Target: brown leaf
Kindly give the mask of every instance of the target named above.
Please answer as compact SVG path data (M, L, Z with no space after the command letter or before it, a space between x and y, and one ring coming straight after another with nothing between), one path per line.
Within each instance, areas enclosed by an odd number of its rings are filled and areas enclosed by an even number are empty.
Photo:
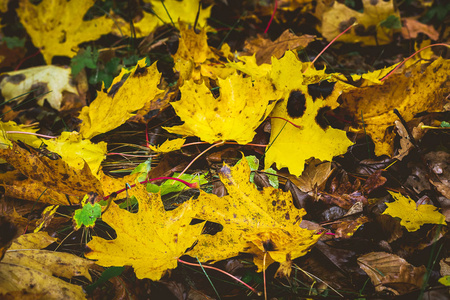
M439 34L434 28L432 25L427 25L422 23L418 21L413 18L404 18L402 19L403 23L403 26L401 31L402 35L405 39L412 39L417 38L417 37L419 33L423 33L429 37L431 39L435 41L439 39Z
M383 252L374 252L361 256L357 259L358 263L363 270L367 273L376 289L379 292L384 291L388 291L397 295L402 295L422 287L424 275L426 272L425 266L415 267L399 256Z
M89 192L95 192L101 195L103 194L100 181L93 176L87 164L86 163L81 171L70 167L62 160L54 160L42 155L34 149L24 145L23 148L14 142L12 149L4 149L0 150L0 156L4 159L16 169L29 178L41 183L46 187L73 196L82 196Z
M246 51L247 55L252 55L256 53L256 61L258 65L265 63L271 64L271 57L274 56L278 59L282 57L287 50L292 50L300 47L304 48L311 42L315 39L315 36L310 35L306 35L298 36L293 33L287 28L273 43L270 39L265 39L260 35L256 38L245 42L244 50Z

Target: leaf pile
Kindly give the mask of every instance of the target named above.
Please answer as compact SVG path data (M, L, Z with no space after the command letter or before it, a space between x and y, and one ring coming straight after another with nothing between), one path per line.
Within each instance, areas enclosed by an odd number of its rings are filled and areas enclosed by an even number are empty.
M0 128L0 185L2 190L0 227L5 237L1 239L0 295L8 298L37 297L82 299L89 297L167 298L166 289L180 299L203 297L258 297L233 280L208 270L212 264L272 298L340 297L429 296L437 292L447 296L448 280L448 223L450 216L449 70L448 43L450 36L445 19L450 7L424 1L397 3L391 0L335 1L246 1L149 0L139 1L40 1L22 0L0 3L0 92L2 98ZM200 266L207 275L194 271Z

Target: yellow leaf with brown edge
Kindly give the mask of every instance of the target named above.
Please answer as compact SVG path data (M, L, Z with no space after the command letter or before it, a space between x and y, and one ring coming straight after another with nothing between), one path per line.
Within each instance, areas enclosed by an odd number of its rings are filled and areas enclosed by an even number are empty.
M361 130L365 130L371 137L375 144L375 153L377 156L386 155L390 156L393 155L394 140L394 133L385 129L393 125L398 118L393 111L394 109L398 110L406 122L411 121L417 113L425 111L432 112L439 111L443 111L446 97L450 91L450 85L448 79L448 75L450 71L450 60L442 58L438 58L429 65L422 61L413 64L402 72L393 74L386 79L382 85L378 85L355 89L343 94L340 98L343 102L341 106L354 114L358 121ZM364 120L360 118L362 112Z
M44 0L36 6L30 0L21 0L17 9L17 13L21 22L27 31L36 47L40 48L46 62L50 65L54 56L65 56L72 57L76 55L76 51L78 44L100 38L104 34L109 34L114 23L112 19L107 16L98 17L88 21L83 20L86 13L94 4L94 0L77 1L73 0L68 1L64 0Z
M46 140L42 141L47 145L48 150L60 155L62 159L71 167L79 170L83 169L85 163L87 163L93 175L100 179L99 171L101 162L105 159L107 149L107 145L104 141L97 144L92 143L90 140L82 139L81 135L76 132L62 132L58 138Z
M68 253L57 252L39 249L47 246L56 240L44 232L26 234L21 236L13 242L12 246L7 250L3 259L0 263L0 294L20 291L24 290L30 293L44 293L48 299L85 299L85 295L81 287L66 282L54 276L64 277L70 279L76 276L83 276L91 281L91 277L88 271L93 262Z
M401 219L400 224L406 228L409 232L413 232L418 230L423 224L441 224L445 226L447 224L445 221L445 216L439 212L438 208L432 205L417 205L411 198L403 196L402 194L389 191L389 192L395 200L394 202L390 203L386 203L387 207L383 214L387 214L393 217L397 217Z
M80 133L85 139L89 139L99 134L107 132L118 127L126 122L129 118L133 116L132 112L136 111L143 107L148 103L154 100L157 95L162 92L157 86L160 82L161 75L158 71L155 63L149 67L145 66L145 58L139 61L135 67L131 70L122 69L121 73L114 79L110 88L107 93L99 92L97 97L89 106L83 107L78 118L82 120L80 128ZM128 76L125 80L123 76Z
M139 203L139 211L135 213L128 212L112 202L110 207L102 216L102 220L112 227L117 234L117 239L107 240L95 236L87 245L92 251L85 254L88 259L95 259L97 264L104 266L120 266L129 265L134 268L137 278L148 278L155 281L159 280L167 270L175 268L179 257L183 255L186 249L192 246L202 231L203 224L189 225L196 214L196 210L185 202L172 211L165 211L159 194L149 194L141 184L128 191L130 195L134 195Z
M220 179L228 192L227 196L221 197L201 191L199 198L195 200L190 200L191 204L201 208L196 217L223 225L223 230L214 235L200 235L198 244L186 254L198 258L202 261L217 261L237 255L241 252L249 253L261 257L267 252L266 268L273 261L285 263L306 254L321 236L314 231L302 228L299 225L306 213L304 209L298 209L294 207L291 194L272 187L267 187L260 191L249 180L251 173L247 160L243 159L240 163L231 168L225 163L221 170ZM259 271L263 270L262 260L253 260Z
M187 136L197 136L202 140L209 143L213 143L222 141L233 140L241 144L247 144L252 140L256 129L268 115L279 98L281 94L275 90L267 78L246 78L235 73L224 79L218 79L218 85L220 89L220 96L216 99L205 83L198 84L192 81L186 81L180 89L181 93L181 100L171 103L177 114L185 123L179 126L169 127L163 127L169 132Z
M339 41L351 43L362 43L369 46L374 45L384 45L392 42L394 33L399 31L399 29L387 28L390 26L383 26L383 21L393 17L400 20L400 14L395 8L392 0L385 1L381 0L362 0L363 12L359 12L350 8L344 4L337 1L333 1L331 6L324 0L319 0L316 9L315 14L322 23L319 30L325 38L329 41L338 36L343 31L356 22L358 24L352 28L345 34L339 37Z

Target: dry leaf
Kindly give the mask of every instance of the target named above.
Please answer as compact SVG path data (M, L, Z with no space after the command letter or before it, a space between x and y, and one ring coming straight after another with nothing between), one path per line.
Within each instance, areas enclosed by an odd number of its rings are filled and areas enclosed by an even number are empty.
M425 266L415 267L399 256L382 252L374 252L358 257L358 265L368 274L375 288L378 292L387 291L394 293L396 295L402 295L414 290L420 289L422 287L424 276L426 272Z

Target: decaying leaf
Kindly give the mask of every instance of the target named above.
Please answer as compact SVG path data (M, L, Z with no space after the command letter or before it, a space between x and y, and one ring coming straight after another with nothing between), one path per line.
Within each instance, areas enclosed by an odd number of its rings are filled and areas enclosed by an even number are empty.
M391 292L395 295L402 295L421 288L423 283L424 277L426 270L425 266L415 267L402 258L396 255L383 252L374 252L358 257L358 265L368 274L377 291L387 291Z
M240 55L251 55L255 54L256 61L259 66L264 63L269 64L271 63L271 57L273 56L279 59L284 55L286 51L305 47L311 42L315 39L315 36L309 35L304 35L298 36L293 33L289 30L285 30L273 43L270 39L265 39L260 35L256 38L250 40L246 40L244 47L245 53Z
M413 200L398 193L388 191L396 201L391 203L386 203L387 207L383 214L387 214L401 219L401 225L405 227L409 232L417 231L421 225L426 224L441 224L446 225L445 216L441 214L438 210L438 208L432 205L422 204L424 205L417 205Z
M169 127L163 127L169 132L187 136L198 136L201 140L211 143L233 140L241 144L249 143L255 135L254 131L270 112L278 99L280 94L274 89L267 78L246 78L235 73L224 79L218 79L218 85L220 89L220 96L216 99L204 82L200 84L187 80L180 89L181 93L181 100L171 103L177 114L185 123L179 126Z
M354 113L363 128L363 122L360 117L362 112L364 120L364 129L372 138L375 144L375 153L377 156L386 155L392 156L394 141L393 139L394 133L387 130L387 127L392 126L398 118L392 110L397 109L405 120L407 122L411 121L417 113L425 111L442 111L445 103L445 98L450 91L450 87L448 76L450 69L450 60L439 58L428 65L424 62L419 62L406 69L402 74L394 74L385 80L383 85L379 85L356 89L343 94L341 98L344 101L341 107L345 108Z
M70 167L63 160L53 160L43 155L31 148L23 148L14 143L12 148L0 150L0 157L4 159L16 169L24 175L35 182L42 187L42 197L48 189L60 194L64 202L60 203L49 202L52 204L69 204L67 198L64 194L72 196L82 196L89 192L95 192L101 195L103 194L101 184L97 178L93 176L87 164L84 164L82 169L75 169ZM31 192L33 187L27 181L27 185L22 188ZM38 197L33 200L40 198Z
M87 245L92 251L86 254L87 258L97 260L97 264L104 266L115 266L132 265L138 278L148 278L152 280L159 280L167 270L175 268L177 264L177 259L184 253L187 248L191 247L202 230L204 224L189 225L196 213L195 209L186 203L171 211L165 211L159 194L148 194L143 186L138 186L128 192L136 197L139 203L139 211L135 214L122 209L113 202L110 207L103 215L102 219L116 230L117 238L112 240L105 240L99 237L94 237Z
M403 26L401 31L403 38L408 39L412 39L417 38L417 37L419 33L423 33L427 35L433 40L438 40L439 38L439 34L433 26L424 24L418 21L414 18L402 18Z
M267 187L260 191L249 181L250 169L246 159L242 159L241 163L231 168L224 164L220 177L227 190L229 195L220 198L215 195L202 192L197 200L192 201L191 205L200 206L200 210L197 217L223 225L223 230L214 235L200 235L198 244L187 254L198 258L202 261L216 261L235 256L240 252L246 252L255 255L254 262L258 267L259 272L263 269L263 255L267 252L266 267L275 261L285 264L290 264L291 260L306 254L321 236L313 230L304 229L299 226L305 211L294 207L290 193L271 187Z
M72 254L66 253L43 250L38 250L53 242L55 239L50 238L47 233L41 232L21 235L17 241L13 243L3 259L0 263L0 294L25 290L29 293L44 293L48 299L85 299L85 295L81 287L66 282L54 276L64 277L69 279L75 276L83 276L90 280L92 279L88 271L93 262L76 256Z
M84 107L80 113L79 117L83 122L80 127L80 134L87 139L97 135L111 130L123 124L131 117L133 112L141 108L147 103L152 101L156 95L162 92L157 86L159 84L161 76L157 69L156 63L149 67L145 66L145 58L138 62L136 66L130 71L123 69L120 74L116 77L107 93L99 92L97 98L88 106ZM128 76L125 80L124 76Z
M60 109L63 98L63 92L66 92L78 95L78 92L72 81L71 72L70 68L51 65L47 66L35 67L23 70L15 71L1 74L0 89L3 97L7 100L15 98L19 103L22 101L31 93L37 98L37 103L42 106L47 100L51 107L57 110Z
M68 1L64 0L44 0L37 5L28 0L21 0L17 13L22 23L31 37L33 42L36 47L41 49L47 64L51 64L53 56L65 56L72 57L76 55L75 48L82 42L98 39L101 35L109 33L114 23L108 16L99 17L85 22L83 18L89 8L93 6L95 2L94 0L78 1L72 0Z

